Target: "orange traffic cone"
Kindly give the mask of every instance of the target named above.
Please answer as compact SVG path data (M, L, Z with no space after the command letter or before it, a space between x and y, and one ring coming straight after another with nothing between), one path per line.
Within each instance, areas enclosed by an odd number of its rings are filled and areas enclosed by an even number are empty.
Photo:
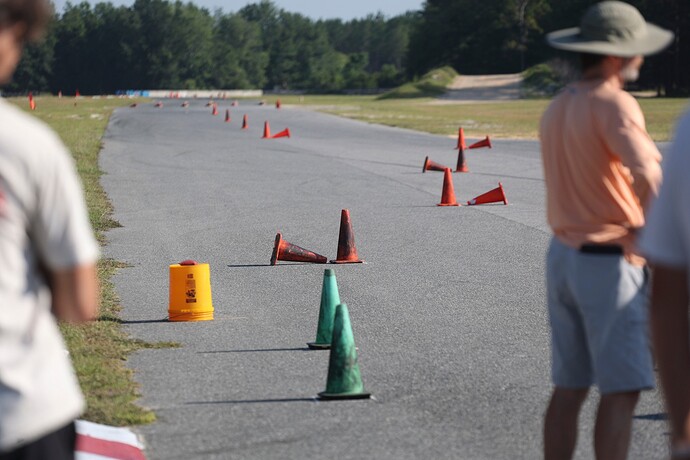
M452 174L450 168L445 168L444 179L442 193L441 203L438 203L437 206L459 206L456 200L455 195L452 179Z
M273 139L284 137L290 138L290 132L289 128L286 128L286 129L270 137Z
M246 114L243 117L242 129L244 130L248 129L248 118Z
M502 184L499 181L498 187L475 198L467 202L467 205L476 205L492 203L501 202L501 201L506 205L508 204Z
M458 158L455 172L469 172L469 170L466 164L465 160L464 149L459 149L458 156Z
M231 120L229 109L226 109L225 120L226 123L230 122Z
M185 108L189 107L189 103L190 102L186 101L182 103L181 106L181 107Z
M281 233L276 234L274 247L270 262L272 266L279 260L318 263L327 263L327 258L323 256L292 244L284 240Z
M276 109L280 109L281 107L281 103L280 99L277 99L276 102Z
M485 147L492 148L491 142L488 135L487 137L483 140L478 141L468 147L469 149L473 149Z
M462 150L467 149L464 136L464 131L462 127L459 128L457 146L456 145L455 149Z
M130 108L135 108L137 107L137 103L134 103L130 105Z
M216 116L218 115L218 111L217 104L214 103L212 107L213 107L212 111L212 115Z
M350 217L348 209L342 209L341 214L341 218L337 256L336 260L331 260L331 263L341 264L348 263L363 263L364 261L358 258Z
M425 160L423 166L423 173L427 171L427 170L440 171L444 171L447 167L440 164L436 163L431 160L426 155Z
M234 100L231 104L231 106L236 107L238 105L238 101L236 100Z
M262 138L266 139L270 139L271 137L269 121L265 121L264 128L264 130Z
M161 108L163 107L163 103L159 101L155 103L155 107L157 108Z
M36 111L36 103L32 96L29 101L30 110L34 111L35 109Z

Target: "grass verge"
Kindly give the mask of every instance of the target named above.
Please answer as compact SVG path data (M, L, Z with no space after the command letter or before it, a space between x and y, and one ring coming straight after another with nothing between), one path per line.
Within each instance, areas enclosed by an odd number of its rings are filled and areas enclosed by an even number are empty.
M538 122L550 99L531 99L491 102L467 102L443 101L431 98L377 100L375 96L308 96L280 96L281 103L314 108L320 111L367 122L417 130L440 135L457 136L458 127L463 127L466 137L482 138L487 135L497 138L538 139ZM687 99L661 98L640 98L639 101L646 118L648 131L655 141L669 141L675 121L687 106Z
M133 403L140 394L129 370L124 364L130 352L144 348L159 348L176 346L170 343L159 343L151 344L130 338L122 331L119 318L119 300L110 279L124 264L108 259L101 259L98 264L98 272L101 285L101 304L98 320L84 325L61 324L61 329L71 356L83 392L87 400L88 408L82 419L117 426L144 424L155 421L155 413ZM119 225L112 218L112 207L99 181L101 172L98 166L98 157L101 146L101 139L111 113L116 107L131 103L128 99L102 99L37 97L37 109L33 114L47 123L58 133L74 156L84 187L91 222L101 243L105 242L104 231ZM9 100L28 111L28 104L25 98Z

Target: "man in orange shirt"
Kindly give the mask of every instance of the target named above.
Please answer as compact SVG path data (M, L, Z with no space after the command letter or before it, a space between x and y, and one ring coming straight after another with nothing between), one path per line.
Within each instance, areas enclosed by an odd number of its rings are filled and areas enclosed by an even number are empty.
M654 388L654 377L647 333L647 278L643 259L634 252L637 230L643 227L647 204L656 194L661 181L660 154L646 131L644 117L636 100L623 89L624 82L637 79L644 56L660 51L670 43L674 34L646 22L637 9L620 1L605 1L590 7L583 16L580 27L553 32L546 37L552 47L580 53L582 72L580 80L568 86L555 98L542 117L540 136L547 196L547 219L554 233L547 257L547 297L552 336L552 374L554 389L545 417L544 448L545 459L567 459L572 457L576 444L578 414L591 386L596 385L601 393L594 432L594 449L597 458L623 459L627 456L633 412L641 390Z

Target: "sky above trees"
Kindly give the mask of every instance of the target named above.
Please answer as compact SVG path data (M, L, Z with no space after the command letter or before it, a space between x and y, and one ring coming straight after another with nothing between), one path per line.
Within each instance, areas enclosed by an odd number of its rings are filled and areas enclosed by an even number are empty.
M380 12L389 17L396 16L411 10L422 10L424 0L350 0L343 2L339 1L311 0L279 0L274 3L280 8L293 13L299 13L312 19L328 19L337 18L348 20L362 17ZM248 4L257 2L255 0L193 0L192 3L213 11L219 7L227 13L236 12ZM116 6L122 5L131 6L134 0L109 0ZM68 0L53 0L57 10L61 12ZM104 0L88 0L93 5ZM72 4L77 4L82 0L70 0ZM185 3L190 0L184 0Z

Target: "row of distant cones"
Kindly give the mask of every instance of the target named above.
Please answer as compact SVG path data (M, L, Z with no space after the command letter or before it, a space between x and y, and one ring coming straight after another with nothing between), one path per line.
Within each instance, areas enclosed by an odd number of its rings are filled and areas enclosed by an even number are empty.
M329 260L324 256L291 243L285 240L279 231L276 236L272 255L270 261L270 265L276 265L277 261L288 261L326 264ZM337 256L335 260L331 260L331 263L339 264L356 263L361 263L364 261L358 258L350 216L348 208L341 211L341 218L338 245Z

